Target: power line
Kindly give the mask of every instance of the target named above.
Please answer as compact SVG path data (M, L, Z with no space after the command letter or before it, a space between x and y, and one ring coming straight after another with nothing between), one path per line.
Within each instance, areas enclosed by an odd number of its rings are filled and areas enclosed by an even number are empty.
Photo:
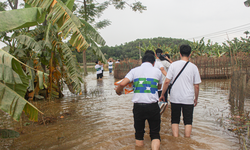
M236 30L238 30L242 31L245 30L246 32L247 27L249 30L250 26L250 23L246 24L235 27L224 30L218 31L213 33L207 34L204 35L191 38L187 38L190 39L192 39L204 37L214 36L227 33L230 34L228 33ZM236 31L238 32L240 31Z
M248 29L250 29L250 25L249 27L241 29L231 31L223 33L217 35L211 36L213 35L205 37L208 38L213 38L218 37L225 36L225 34L230 34L237 33L241 32L242 33Z

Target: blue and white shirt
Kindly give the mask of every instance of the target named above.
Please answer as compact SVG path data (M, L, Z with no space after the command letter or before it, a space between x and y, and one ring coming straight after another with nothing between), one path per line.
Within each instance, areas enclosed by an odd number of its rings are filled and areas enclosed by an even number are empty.
M111 69L113 68L113 62L108 62L108 66L109 64L108 68Z
M95 65L96 73L97 74L103 73L102 72L102 70L100 65L98 64Z
M126 78L127 78L131 81L129 82L133 82L134 94L132 100L133 103L153 103L158 102L159 99L158 94L158 84L162 84L162 75L161 71L157 68L153 67L153 65L152 64L148 62L145 62L141 64L142 65L131 70L130 71L125 77Z

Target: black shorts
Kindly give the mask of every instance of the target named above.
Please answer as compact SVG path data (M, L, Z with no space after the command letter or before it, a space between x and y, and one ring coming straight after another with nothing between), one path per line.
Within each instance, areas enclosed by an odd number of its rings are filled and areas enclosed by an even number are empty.
M97 79L104 77L102 75L102 73L98 74L97 75Z
M192 103L191 105L185 104L181 104L171 103L171 123L174 124L179 124L180 122L181 112L182 110L183 116L184 125L192 125L193 119L193 112L194 106Z
M160 129L161 118L160 115L160 109L158 105L158 103L147 104L143 103L134 103L133 113L134 115L134 121L135 135L135 139L139 140L143 140L144 139L145 127L145 121L148 120L150 130L150 134L151 140L156 139L160 139L160 133L159 135Z

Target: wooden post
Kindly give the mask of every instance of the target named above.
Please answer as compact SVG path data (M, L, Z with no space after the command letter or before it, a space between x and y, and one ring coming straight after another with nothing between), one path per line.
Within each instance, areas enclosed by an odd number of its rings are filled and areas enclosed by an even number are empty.
M141 50L140 45L140 41L139 44L139 59L140 65L142 63Z
M244 105L246 90L245 91L246 87L246 74L242 72L244 70L242 70L240 74L240 78L239 89L237 90L239 90L238 94L239 94L238 98L239 96L239 109L242 114L244 111Z

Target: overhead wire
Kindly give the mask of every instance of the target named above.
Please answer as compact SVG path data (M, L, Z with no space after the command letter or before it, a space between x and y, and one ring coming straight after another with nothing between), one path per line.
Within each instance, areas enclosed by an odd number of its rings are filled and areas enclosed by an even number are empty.
M206 38L210 38L208 39L215 38L216 38L231 34L241 32L248 31L246 30L250 29L250 23L249 23L242 25L231 28L224 30L219 31L207 34L205 34L203 35L190 38L187 39L191 39L204 38L202 37Z

